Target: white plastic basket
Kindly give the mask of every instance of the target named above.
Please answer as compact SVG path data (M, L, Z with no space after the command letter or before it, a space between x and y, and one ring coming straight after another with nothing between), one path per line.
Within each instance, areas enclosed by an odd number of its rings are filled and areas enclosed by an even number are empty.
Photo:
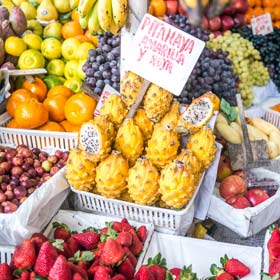
M0 261L1 265L3 263L7 263L9 264L12 258L15 247L13 246L5 246L1 245L0 248Z
M106 215L109 215L121 217L125 217L128 219L144 223L153 223L158 231L171 234L184 235L191 225L194 217L194 200L205 175L203 174L194 195L187 205L183 210L174 210L151 206L146 206L115 199L108 199L100 195L94 194L87 192L81 191L71 188L73 192L77 194L80 204L81 205L77 206L78 210L85 210Z
M45 235L49 238L53 238L53 230L52 223L56 221L56 222L63 223L67 224L72 231L80 231L86 228L91 226L96 228L100 228L100 229L104 227L106 222L119 221L122 219L113 217L97 215L82 212L78 211L60 210L53 218L44 232ZM153 224L149 223L140 223L132 221L129 221L130 224L135 227L140 227L141 225L145 225L147 229L147 235L146 239L144 243L143 250L138 259L136 270L139 268L143 261L145 254L148 249L154 230Z
M46 131L32 130L24 129L8 128L6 127L8 123L11 119L11 116L6 112L0 116L0 144L12 144L16 145L23 144L27 145L32 148L36 147L42 149L49 147L55 147L61 150L69 150L76 146L78 142L78 133L62 132Z
M280 104L280 98L274 99L270 99L263 104L262 107L265 113L265 119L267 120L279 128L280 128L280 113L277 112L271 109L271 107L276 106L274 105Z

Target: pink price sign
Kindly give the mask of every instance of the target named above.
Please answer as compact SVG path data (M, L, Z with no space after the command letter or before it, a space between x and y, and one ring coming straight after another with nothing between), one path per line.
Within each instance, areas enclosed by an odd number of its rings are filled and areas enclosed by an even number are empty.
M206 43L193 36L178 29L148 14L145 14L134 37L133 48L131 51L130 64L130 70L151 82L165 89L178 96L181 92L203 50Z
M256 35L265 35L273 32L273 27L270 13L266 13L257 17L252 18L251 22L253 34Z

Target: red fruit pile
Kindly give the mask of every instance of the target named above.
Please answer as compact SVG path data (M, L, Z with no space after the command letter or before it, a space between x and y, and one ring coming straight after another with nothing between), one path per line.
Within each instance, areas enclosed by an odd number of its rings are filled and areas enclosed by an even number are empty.
M249 207L253 207L263 202L269 198L267 192L259 188L253 188L247 189L247 185L243 178L244 173L237 173L240 175L231 175L225 178L221 183L219 187L219 191L221 196L225 199L228 204L235 208L239 209L243 209Z
M269 253L269 275L274 278L272 279L279 280L280 280L280 228L276 227L278 228L272 228L271 236L267 244L267 248ZM277 276L276 277L276 278L273 277ZM278 279L277 277L278 275Z
M25 145L19 145L15 148L0 148L0 213L11 213L17 210L17 209L27 198L31 194L46 181L57 172L64 167L68 157L68 152L64 152L57 150L53 156L37 148L30 149Z
M15 279L26 280L44 279L55 280L128 280L133 279L137 262L137 258L142 251L144 242L147 235L147 230L144 225L136 229L130 225L125 218L120 222L116 222L108 223L105 227L100 230L91 227L86 229L81 233L71 232L69 228L65 224L53 223L54 231L54 239L48 240L43 234L39 233L33 234L30 240L25 240L21 245L16 248L10 265L4 264L0 264L0 279L11 280Z
M180 268L176 268L168 269L166 266L166 259L162 258L160 253L158 253L154 258L150 258L148 259L148 263L146 265L142 265L138 271L135 275L134 280L178 280L187 279L198 280L196 273L192 273L192 267L191 265L187 267L185 265L181 270Z
M237 259L233 258L229 259L227 255L223 256L220 260L222 267L219 267L215 264L212 265L210 269L210 270L212 274L214 276L208 279L219 280L235 280L243 278L251 272L249 267L248 267L243 263Z

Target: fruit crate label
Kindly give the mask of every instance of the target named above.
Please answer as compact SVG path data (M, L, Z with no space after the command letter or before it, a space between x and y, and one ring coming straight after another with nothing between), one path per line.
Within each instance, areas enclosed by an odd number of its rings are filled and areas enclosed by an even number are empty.
M165 89L178 96L181 92L193 69L204 48L205 43L197 38L174 27L148 14L145 14L134 37L133 48L131 52L130 63L131 61L130 70L141 76L147 80Z
M251 22L253 34L256 35L266 35L273 32L273 27L270 13L265 13L265 14L252 18Z
M113 94L118 95L120 95L121 94L109 85L107 83L104 88L101 95L95 110L94 112L94 116L96 116L100 115L100 110L104 104L106 100L109 96Z

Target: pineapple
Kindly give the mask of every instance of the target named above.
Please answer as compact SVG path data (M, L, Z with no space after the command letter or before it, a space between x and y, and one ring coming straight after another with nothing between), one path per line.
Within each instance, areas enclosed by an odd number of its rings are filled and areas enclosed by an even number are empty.
M129 170L128 183L128 191L131 197L135 203L143 205L152 205L158 200L159 196L159 179L160 175L156 167L152 163L152 162L145 157L140 157L137 161L135 165Z
M66 165L66 177L70 185L74 188L80 191L86 191L90 192L94 189L96 173L95 171L96 167L96 163L89 158L87 153L77 148L73 148L75 149L70 150L69 156Z
M206 125L206 124L212 116L214 112L214 103L213 103L211 98L207 95L205 96L203 95L198 98L194 99L192 102L180 116L178 122L177 127L177 131L184 134L188 134L188 133L192 134L198 132L202 127Z
M195 183L195 176L189 171L185 167L185 163L181 161L175 160L165 166L161 173L161 176L159 182L160 187L159 191L161 195L161 199L165 202L167 206L176 208L180 209L183 208L192 197L197 186Z
M130 71L125 73L124 77L121 82L121 96L122 100L128 108L130 108L132 104L133 104L144 81L145 80L141 77Z
M168 125L169 126L173 129L175 129L177 125L178 120L180 115L180 104L176 101L174 101L171 106L170 110L162 119L159 123L159 125L164 126Z
M180 144L179 137L178 133L168 126L165 127L161 126L156 126L146 148L147 158L151 160L154 165L159 168L162 168L176 157L178 148Z
M188 149L192 150L196 157L200 160L202 164L204 169L207 169L211 164L215 157L217 149L215 142L215 136L211 130L210 128L205 127L198 132L190 136L187 146Z
M120 151L125 158L128 159L130 164L133 165L137 159L142 153L143 149L143 139L142 134L140 128L136 125L134 124L134 120L132 119L126 119L120 127L117 133L117 135L115 141L115 148Z
M143 104L144 102L144 109L148 117L154 122L159 122L162 118L170 109L171 104L173 97L173 95L169 92L162 88L161 88L154 84L151 84L146 93L144 97Z
M104 159L104 158L108 156L111 151L111 133L110 129L107 129L103 127L105 126L100 126L96 124L96 120L91 120L81 125L79 136L79 142L80 148L86 152L91 155L92 160L97 162ZM108 127L110 126L108 122Z
M153 130L153 123L147 116L144 109L140 108L141 109L138 109L135 116L134 117L135 124L139 127L142 133L144 140L145 141L146 141L151 138Z
M124 103L122 101L120 96L113 94L106 99L104 104L103 105L100 110L100 115L108 115L111 121L117 126L119 126L123 121L128 111L127 110Z
M96 169L96 181L97 191L102 195L108 198L120 198L121 194L127 187L127 180L129 167L127 161L122 157L121 153L117 151L113 151L106 159L100 162Z

